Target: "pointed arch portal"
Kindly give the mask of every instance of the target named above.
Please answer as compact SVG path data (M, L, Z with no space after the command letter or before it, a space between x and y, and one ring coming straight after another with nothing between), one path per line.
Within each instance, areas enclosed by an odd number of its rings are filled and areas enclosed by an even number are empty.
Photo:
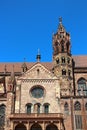
M19 124L15 127L15 130L27 130L25 125L21 123Z
M41 126L40 125L36 123L37 124L34 124L32 125L30 130L42 130Z
M51 124L47 126L46 129L47 130L58 130L57 126L53 124Z

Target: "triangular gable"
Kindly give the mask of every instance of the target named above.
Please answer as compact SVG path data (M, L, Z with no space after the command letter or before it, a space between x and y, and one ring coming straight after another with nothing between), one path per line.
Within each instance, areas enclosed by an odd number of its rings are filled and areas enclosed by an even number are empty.
M56 75L55 77L54 74L50 71L44 66L40 63L37 63L34 65L25 73L19 78L17 79L57 79Z

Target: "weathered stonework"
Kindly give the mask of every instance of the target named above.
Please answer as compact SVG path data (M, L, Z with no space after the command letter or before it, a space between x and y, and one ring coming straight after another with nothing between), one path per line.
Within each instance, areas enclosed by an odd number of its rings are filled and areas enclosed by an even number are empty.
M66 32L66 31L63 25L62 26L62 21L60 21L57 33L53 35L53 61L49 63L47 62L40 62L40 54L37 55L37 62L35 63L14 63L14 68L12 71L11 69L13 65L12 63L0 63L0 118L0 130L55 130L87 130L87 56L73 56L71 55L71 51L70 34ZM7 67L4 71L4 67L8 66Z

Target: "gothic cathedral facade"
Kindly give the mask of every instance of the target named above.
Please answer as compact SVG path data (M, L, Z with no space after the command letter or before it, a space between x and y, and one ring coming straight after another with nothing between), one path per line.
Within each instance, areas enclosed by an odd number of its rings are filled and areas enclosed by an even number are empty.
M0 63L0 130L87 130L87 56L73 56L71 53L71 47L70 34L66 32L66 30L63 25L61 20L60 19L57 32L53 35L53 58L52 56L53 61L51 62L40 62L40 54L37 55L37 62L33 62L15 63L4 63Z

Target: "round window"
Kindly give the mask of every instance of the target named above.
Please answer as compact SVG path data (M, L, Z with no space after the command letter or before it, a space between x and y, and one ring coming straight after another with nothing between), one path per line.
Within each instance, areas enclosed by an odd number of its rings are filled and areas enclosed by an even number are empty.
M43 88L39 86L34 86L36 87L32 88L31 93L34 98L39 98L43 97L44 93L44 92Z

